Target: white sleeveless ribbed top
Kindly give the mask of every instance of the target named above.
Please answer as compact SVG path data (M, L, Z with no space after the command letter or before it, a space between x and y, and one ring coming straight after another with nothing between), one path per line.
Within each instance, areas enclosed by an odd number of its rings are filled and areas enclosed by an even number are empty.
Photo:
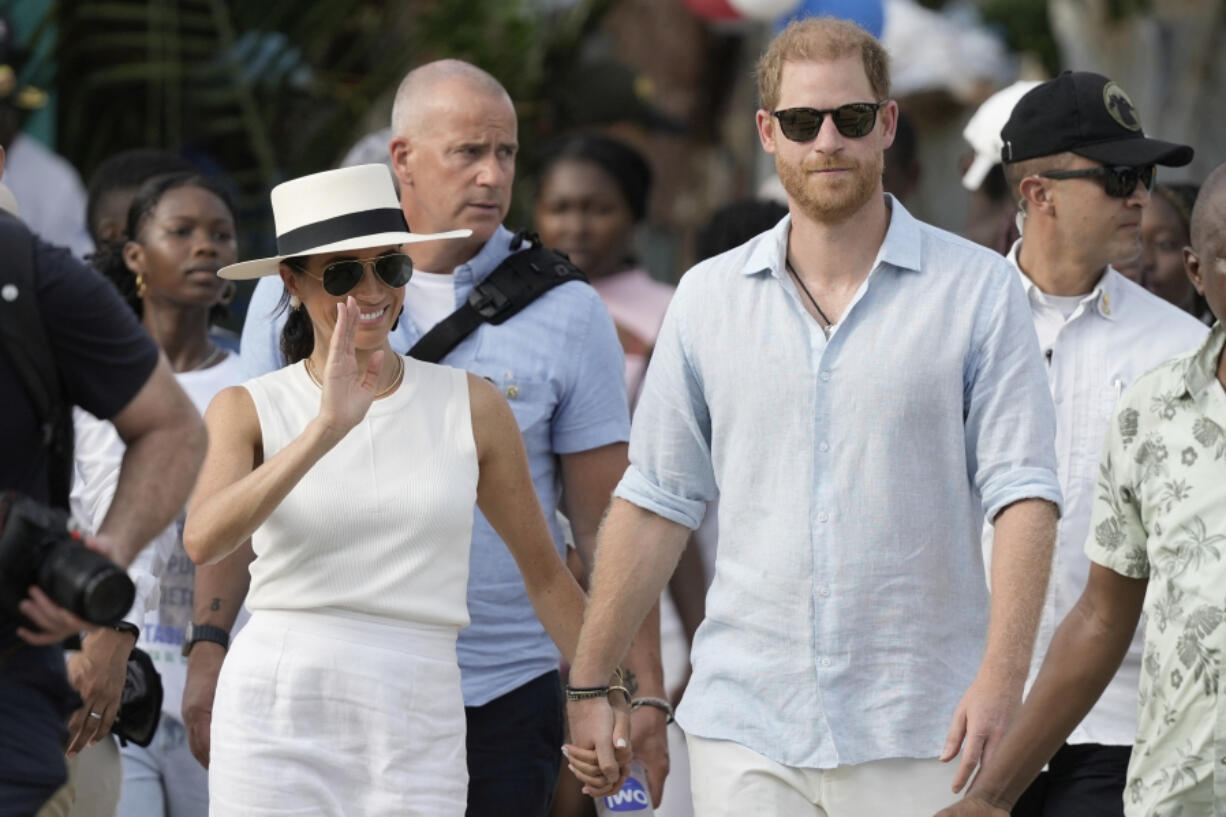
M466 372L405 357L404 381L392 395L374 401L365 418L310 469L252 537L255 554L247 605L250 610L313 610L331 608L425 624L461 628L469 623L466 601L469 556L478 474ZM245 383L258 413L266 461L299 435L317 414L321 393L300 362Z

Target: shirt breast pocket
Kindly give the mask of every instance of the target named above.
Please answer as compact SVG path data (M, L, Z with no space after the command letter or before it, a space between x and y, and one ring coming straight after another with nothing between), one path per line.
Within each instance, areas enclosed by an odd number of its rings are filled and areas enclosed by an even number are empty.
M1081 414L1082 426L1078 429L1074 445L1075 456L1073 460L1070 476L1096 480L1098 464L1104 440L1113 421L1116 406L1124 385L1123 380L1116 378L1090 390L1090 398Z
M550 381L521 377L511 371L495 373L479 373L487 380L494 384L510 406L526 442L532 437L543 436L547 442L550 423L557 400Z

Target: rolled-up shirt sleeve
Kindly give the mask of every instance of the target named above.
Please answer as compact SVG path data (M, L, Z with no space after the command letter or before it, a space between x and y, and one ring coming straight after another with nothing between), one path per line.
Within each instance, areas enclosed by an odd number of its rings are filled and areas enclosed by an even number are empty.
M966 364L965 397L965 426L968 472L979 494L986 517L993 522L1002 509L1019 500L1037 498L1063 506L1055 453L1055 413L1029 308L1017 275L1002 261L1000 270L993 270L1000 282L980 311L975 330L976 344Z
M649 366L631 428L630 466L613 495L693 530L700 525L708 503L718 495L711 457L711 423L700 376L686 339L685 312L691 290L683 279L665 317Z

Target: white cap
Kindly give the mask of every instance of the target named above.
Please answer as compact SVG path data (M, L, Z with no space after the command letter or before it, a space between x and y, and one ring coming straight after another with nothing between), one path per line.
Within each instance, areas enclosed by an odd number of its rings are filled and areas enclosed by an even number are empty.
M962 183L965 188L972 191L979 189L991 168L1001 162L1002 139L1000 134L1018 101L1029 91L1041 83L1037 81L1018 81L994 94L983 102L968 122L963 131L964 138L975 151L975 158L962 177Z

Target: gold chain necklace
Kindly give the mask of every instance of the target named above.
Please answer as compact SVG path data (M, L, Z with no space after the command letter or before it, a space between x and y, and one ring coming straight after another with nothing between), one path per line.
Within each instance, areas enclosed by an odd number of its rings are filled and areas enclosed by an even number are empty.
M385 397L397 388L401 384L405 370L404 359L399 355L395 355L399 363L399 368L397 373L390 384L374 395L374 399L379 399ZM309 357L304 360L305 369L314 384L322 390L323 386L322 382L315 369L312 359Z

